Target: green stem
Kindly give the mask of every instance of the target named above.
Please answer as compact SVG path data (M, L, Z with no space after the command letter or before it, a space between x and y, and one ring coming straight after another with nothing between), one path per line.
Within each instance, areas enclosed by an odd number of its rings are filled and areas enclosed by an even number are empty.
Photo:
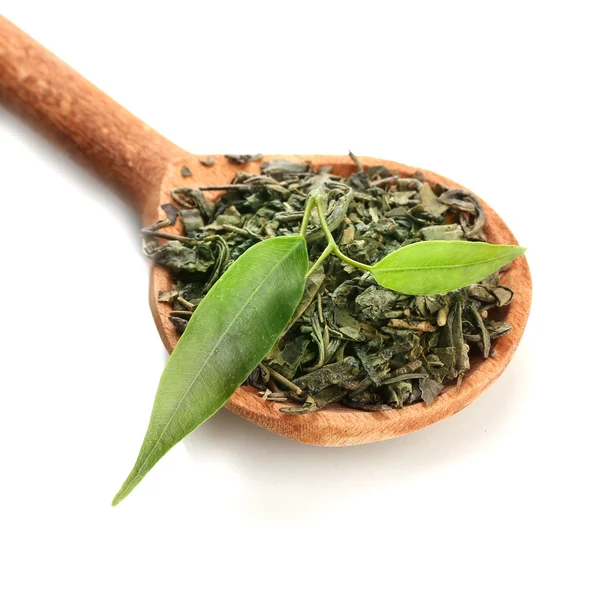
M336 244L333 252L336 256L346 263L365 271L370 272L373 270L373 267L359 262L346 256L342 253Z
M307 229L311 214L315 204L315 196L310 196L307 201L305 208L304 214L301 225L299 235L306 239Z
M319 258L310 269L306 275L305 279L309 277L328 256L332 253L334 249L330 243L323 252Z
M327 256L332 253L346 263L365 271L370 272L372 271L373 267L363 264L348 257L341 252L328 226L326 221L322 197L318 195L314 197L314 198L317 211L322 228L328 241L328 246L323 254L327 253ZM325 257L322 254L317 263L320 264Z
M317 211L322 228L330 246L336 246L335 240L332 235L326 220L322 195L319 192L315 197L315 203Z

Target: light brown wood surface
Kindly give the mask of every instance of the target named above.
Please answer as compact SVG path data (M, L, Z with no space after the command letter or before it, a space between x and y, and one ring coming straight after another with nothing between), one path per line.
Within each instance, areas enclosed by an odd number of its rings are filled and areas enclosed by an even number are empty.
M39 123L45 131L66 145L95 169L98 174L115 184L146 226L164 216L159 204L170 202L170 191L175 187L228 183L238 170L258 171L260 163L232 164L222 156L215 156L214 167L200 165L199 158L174 145L131 114L0 15L0 100ZM251 387L239 387L226 406L229 410L263 427L286 437L315 445L344 446L383 440L412 432L455 414L475 399L500 376L512 357L523 334L531 305L531 277L525 257L519 257L504 275L503 282L515 291L515 299L505 312L505 320L514 326L512 332L496 342L495 355L486 360L475 358L460 388L449 387L428 407L422 403L396 410L370 413L339 407L325 409L319 412L297 416L280 413L281 403L265 403ZM160 336L170 353L176 344L177 334L168 318L170 307L156 299L157 291L170 287L170 277L164 269L152 267L150 284L150 305ZM347 175L355 170L349 156L286 155L264 157L309 161L315 166L332 165L335 173ZM483 201L487 217L485 229L489 242L517 244L515 237L496 212ZM388 161L364 157L360 160L366 165L382 164L403 175L411 175L416 168ZM461 187L458 183L419 168L430 182L442 182L453 188ZM180 173L184 163L191 171L193 176L185 178Z
M0 101L34 121L46 132L93 168L98 175L117 186L123 196L140 216L148 205L155 205L168 163L189 154L163 137L129 112L7 20L0 15Z

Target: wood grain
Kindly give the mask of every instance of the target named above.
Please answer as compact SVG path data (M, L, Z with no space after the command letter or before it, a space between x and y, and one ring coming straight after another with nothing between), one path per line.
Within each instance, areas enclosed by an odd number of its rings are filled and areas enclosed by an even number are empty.
M164 216L159 204L170 202L170 192L174 187L227 183L239 170L258 171L259 163L234 165L221 156L215 157L214 167L202 166L197 157L176 146L131 114L0 15L0 99L35 121L92 165L99 174L122 189L126 199L147 225ZM505 275L503 281L517 293L504 318L514 326L512 332L497 342L494 356L484 361L474 361L460 388L449 387L429 408L422 403L397 410L371 413L336 407L306 415L296 416L278 412L282 404L264 402L253 388L243 387L238 389L226 405L231 411L275 433L310 444L332 446L352 445L386 439L415 431L454 414L478 397L506 368L523 334L531 305L531 277L525 257L519 257ZM170 308L156 299L157 291L170 287L170 278L166 270L153 266L150 283L150 306L161 337L169 352L175 346L178 336L168 319ZM516 244L516 240L502 219L484 202L487 219L485 230L490 242ZM355 169L348 156L267 156L310 162L315 166L332 165L335 173L347 176ZM381 164L405 176L414 173L416 168L373 158L360 158L366 166ZM428 181L444 183L455 189L462 186L434 173L422 170ZM192 172L192 177L182 178L181 167L185 164ZM181 231L176 225L169 231Z

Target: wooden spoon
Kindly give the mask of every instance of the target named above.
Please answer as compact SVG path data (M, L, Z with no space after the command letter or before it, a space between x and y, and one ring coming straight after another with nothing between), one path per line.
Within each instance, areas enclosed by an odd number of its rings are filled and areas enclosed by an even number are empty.
M222 156L215 156L212 168L201 165L198 157L176 146L131 114L0 15L0 98L33 119L90 163L102 177L113 182L140 217L145 226L164 216L159 204L170 202L170 191L176 187L229 183L236 172L242 170L257 172L261 163L234 165ZM475 359L460 388L448 387L430 406L420 403L397 410L371 413L339 407L299 416L280 413L280 403L265 403L251 387L240 387L226 404L229 410L265 428L284 436L311 444L331 446L344 446L383 440L415 431L452 415L467 406L498 378L511 359L522 336L531 306L531 277L525 257L519 257L503 277L503 283L513 288L516 294L504 317L513 327L512 332L497 341L494 357L484 360ZM168 319L170 307L156 299L157 290L170 288L170 277L164 269L152 266L150 285L150 305L160 335L169 353L175 347L178 335ZM265 160L277 158L299 161L310 161L315 166L332 165L334 173L346 176L356 170L350 158L345 156L288 155L284 156L264 156ZM487 219L485 229L489 242L517 244L515 237L494 210L484 203ZM393 162L371 158L360 158L366 166L383 165L402 175L412 175L416 168ZM463 188L457 183L431 172L419 169L430 183L441 182L452 188ZM180 172L183 165L188 167L193 176L184 178Z

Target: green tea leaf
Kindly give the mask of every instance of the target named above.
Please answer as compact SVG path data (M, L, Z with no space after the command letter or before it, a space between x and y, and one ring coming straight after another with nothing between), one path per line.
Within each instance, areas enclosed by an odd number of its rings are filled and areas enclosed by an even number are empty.
M403 293L413 295L426 295L443 293L464 287L483 279L523 253L526 249L519 246L490 244L479 242L434 240L407 245L393 252L382 259L374 266L371 272L376 281L382 286Z
M147 432L134 468L113 500L114 506L124 499L168 450L221 408L236 389L268 353L288 324L303 295L308 264L306 241L298 236L272 238L255 245L242 254L218 281L197 307L166 366L159 384Z

